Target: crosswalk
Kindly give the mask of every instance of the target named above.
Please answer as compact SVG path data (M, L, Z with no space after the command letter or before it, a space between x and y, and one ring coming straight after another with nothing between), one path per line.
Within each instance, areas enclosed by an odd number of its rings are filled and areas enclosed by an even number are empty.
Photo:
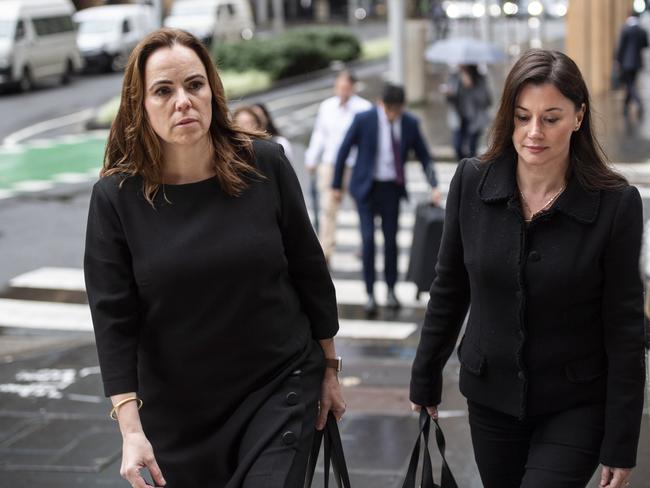
M86 301L84 276L82 268L43 267L19 275L10 280L8 289L0 299L0 327L27 329L68 331L93 331L90 311ZM337 249L330 262L332 275L341 312L339 337L354 340L404 340L417 331L417 323L413 320L400 321L399 316L388 320L367 320L359 312L366 300L365 286L361 278L361 260L358 254L361 244L358 228L358 215L348 204L339 214L337 240ZM404 205L400 219L398 269L402 278L405 274L408 264L408 252L411 245L414 220L413 209L417 202L427 198L429 190L419 165L408 165L407 170L411 200ZM425 305L424 299L419 299L415 285L400 281L395 290L404 308L421 311ZM455 168L454 164L438 164L438 173L443 189L447 187ZM377 234L377 270L380 277L383 268L382 237L378 229ZM377 282L376 292L380 305L387 292L384 282Z

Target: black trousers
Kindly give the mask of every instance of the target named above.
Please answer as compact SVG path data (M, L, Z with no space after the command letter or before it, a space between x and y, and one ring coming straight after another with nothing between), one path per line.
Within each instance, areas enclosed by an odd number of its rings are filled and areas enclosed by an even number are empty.
M381 226L384 238L384 273L387 286L390 290L395 286L397 279L397 237L400 199L400 187L393 181L375 181L369 198L365 200L356 200L357 208L359 215L362 244L363 275L366 286L366 290L369 295L373 294L376 274L375 267L375 215L379 215L381 219Z
M624 108L626 112L629 105L632 102L636 103L639 110L643 110L643 103L639 94L637 90L636 83L638 72L637 70L625 70L621 75L621 81L624 83L626 92L624 102Z
M599 453L604 431L605 408L603 404L587 405L551 414L531 417L521 420L476 403L469 401L469 420L475 457L484 488L585 488L598 466Z

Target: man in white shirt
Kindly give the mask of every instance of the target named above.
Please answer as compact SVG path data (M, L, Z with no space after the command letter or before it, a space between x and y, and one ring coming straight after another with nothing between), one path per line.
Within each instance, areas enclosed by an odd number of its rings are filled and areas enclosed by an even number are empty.
M311 173L317 174L320 209L319 222L319 239L323 248L325 258L329 262L335 248L336 218L340 205L340 201L332 197L332 183L336 158L342 141L356 114L371 109L372 103L354 94L356 81L354 76L350 71L344 70L337 75L334 88L335 96L325 100L320 105L308 148L305 154L305 163ZM346 161L345 182L349 179L350 167L354 164L355 155L351 154Z

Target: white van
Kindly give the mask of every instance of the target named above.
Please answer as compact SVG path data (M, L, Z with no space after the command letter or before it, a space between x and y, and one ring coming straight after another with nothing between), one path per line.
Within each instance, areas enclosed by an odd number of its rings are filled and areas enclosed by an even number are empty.
M170 11L164 22L165 26L186 30L208 45L214 40L232 40L251 39L254 34L254 25L251 8L248 0L175 0Z
M23 91L31 90L35 82L48 78L57 78L63 83L69 82L71 75L82 67L82 61L76 43L76 33L71 16L76 11L70 0L2 0L0 7L0 86L11 85L17 86Z
M72 17L78 28L77 44L88 68L98 68L104 71L115 71L123 69L132 50L142 38L157 28L156 11L151 5L137 4L117 4L86 8L79 11Z

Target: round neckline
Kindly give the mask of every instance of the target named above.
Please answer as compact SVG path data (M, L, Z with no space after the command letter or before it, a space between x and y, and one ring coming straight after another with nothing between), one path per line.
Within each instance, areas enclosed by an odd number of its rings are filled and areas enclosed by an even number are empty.
M204 184L208 182L214 181L218 176L214 175L204 179L186 183L175 184L165 183L161 183L160 187L167 188L181 188L185 187L196 186Z

